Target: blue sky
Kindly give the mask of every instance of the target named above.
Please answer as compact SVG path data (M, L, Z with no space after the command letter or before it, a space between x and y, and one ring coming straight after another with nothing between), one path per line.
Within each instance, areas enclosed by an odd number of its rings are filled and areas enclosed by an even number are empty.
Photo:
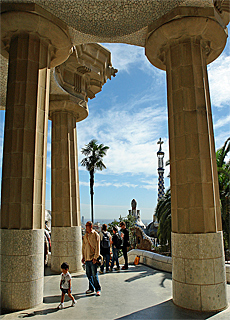
M104 160L107 169L101 172L97 172L95 176L94 201L95 219L118 219L119 215L126 216L131 205L131 200L135 198L143 220L151 220L156 206L158 177L157 166L157 152L159 148L157 142L160 137L164 141L163 148L165 155L165 160L169 160L167 113L166 73L153 67L144 55L144 48L121 44L104 44L112 53L112 65L119 70L115 78L107 81L102 90L94 99L89 101L89 117L77 124L78 141L81 214L86 220L90 218L89 174L84 167L80 166L82 156L80 150L92 139L96 139L110 148ZM213 116L216 149L220 148L230 134L230 49L228 40L226 48L219 58L208 66L208 70ZM51 123L49 122L47 162L46 205L47 210L51 208ZM2 158L2 152L4 125L4 111L0 111L0 154ZM168 177L169 168L165 167L165 188L169 187L170 182Z

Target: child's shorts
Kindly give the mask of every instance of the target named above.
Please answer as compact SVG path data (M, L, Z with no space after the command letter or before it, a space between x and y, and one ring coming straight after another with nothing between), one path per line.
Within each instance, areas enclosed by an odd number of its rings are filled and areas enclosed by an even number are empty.
M61 290L64 294L68 294L68 289L65 289L61 288ZM71 288L70 291L71 293Z

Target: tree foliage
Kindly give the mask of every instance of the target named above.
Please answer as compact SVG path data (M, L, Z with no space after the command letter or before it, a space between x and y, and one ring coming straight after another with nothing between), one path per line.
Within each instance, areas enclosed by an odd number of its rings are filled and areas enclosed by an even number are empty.
M166 192L164 196L159 201L155 210L155 216L156 216L159 223L158 230L158 232L157 232L160 245L165 249L163 250L167 250L171 251L171 192L170 187Z
M218 149L216 153L217 166L218 174L219 187L221 208L222 222L224 240L224 244L225 250L230 249L230 163L229 159L226 163L226 157L230 150L230 138L228 138L225 142L222 148Z
M133 248L131 249L135 248L136 243L135 232L135 221L136 221L135 217L131 214L129 213L127 216L123 217L120 214L119 221L115 220L113 222L109 223L108 227L108 231L112 234L113 225L119 227L120 222L123 221L126 223L126 227L129 231L129 235L130 249Z

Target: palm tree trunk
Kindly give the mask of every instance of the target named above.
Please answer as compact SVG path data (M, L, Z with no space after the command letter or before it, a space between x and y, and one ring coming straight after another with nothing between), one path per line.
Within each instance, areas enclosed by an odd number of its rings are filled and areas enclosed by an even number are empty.
M93 189L94 183L94 170L90 171L90 187L91 203L91 219L92 223L94 223L94 219L93 204L93 199L94 193Z

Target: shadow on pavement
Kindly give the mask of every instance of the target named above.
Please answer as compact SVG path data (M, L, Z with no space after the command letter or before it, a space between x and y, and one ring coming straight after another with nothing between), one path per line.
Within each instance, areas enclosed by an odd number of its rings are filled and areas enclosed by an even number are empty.
M22 313L18 315L18 318L24 318L31 317L39 315L46 315L52 313L54 313L60 310L56 308L58 307L55 308L51 308L42 310L34 311L31 313ZM68 308L70 307L65 307Z
M183 309L176 306L172 301L172 299L169 300L154 306L138 311L122 317L117 318L114 320L123 319L142 319L140 320L147 319L168 319L166 320L175 319L179 319L183 320L188 319L196 319L205 320L218 313L219 312L200 312Z
M51 296L47 296L43 298L43 303L60 303L61 295L61 294L59 295ZM86 295L85 292L80 293L72 294L75 299L76 300L77 300L95 295L95 293L90 294ZM71 300L67 295L65 298L65 302L67 302L71 301Z

